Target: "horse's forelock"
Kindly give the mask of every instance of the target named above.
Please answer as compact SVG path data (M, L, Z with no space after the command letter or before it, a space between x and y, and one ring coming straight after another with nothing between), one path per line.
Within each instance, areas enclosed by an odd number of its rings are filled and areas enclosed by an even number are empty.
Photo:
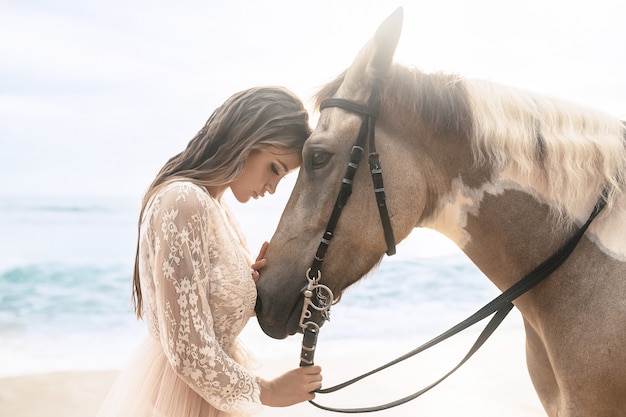
M315 110L318 111L322 102L327 99L334 97L334 96L343 82L345 78L347 71L345 71L332 81L323 86L313 97L314 101Z

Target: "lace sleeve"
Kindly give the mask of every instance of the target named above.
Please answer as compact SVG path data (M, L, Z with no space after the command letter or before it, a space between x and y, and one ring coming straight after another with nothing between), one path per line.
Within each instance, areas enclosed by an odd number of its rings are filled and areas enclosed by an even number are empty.
M167 357L176 373L195 391L216 408L232 414L250 414L261 410L260 391L257 378L225 352L215 333L213 314L209 302L209 275L224 272L211 270L211 253L219 250L213 240L214 234L223 230L213 223L219 221L219 217L212 214L215 208L209 198L200 198L199 191L189 188L172 188L162 196L158 209L154 212L153 223L155 241L154 272L158 327L161 343Z

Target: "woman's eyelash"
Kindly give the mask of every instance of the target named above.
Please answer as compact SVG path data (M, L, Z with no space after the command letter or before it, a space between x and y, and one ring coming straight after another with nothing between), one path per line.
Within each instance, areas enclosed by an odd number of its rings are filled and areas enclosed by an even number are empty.
M280 174L278 169L275 164L271 164L271 169L274 174L278 175Z

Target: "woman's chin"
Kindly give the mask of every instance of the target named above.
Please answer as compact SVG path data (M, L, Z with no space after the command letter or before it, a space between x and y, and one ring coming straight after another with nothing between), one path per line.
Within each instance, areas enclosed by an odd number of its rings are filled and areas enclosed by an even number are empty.
M247 195L243 196L233 193L233 195L238 202L244 204L242 203L247 203L252 198L253 198L257 199L251 195Z

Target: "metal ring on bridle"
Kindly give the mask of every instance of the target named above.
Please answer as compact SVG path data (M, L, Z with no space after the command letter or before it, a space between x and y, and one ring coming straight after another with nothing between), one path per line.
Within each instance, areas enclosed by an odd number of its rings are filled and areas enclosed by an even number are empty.
M309 268L306 273L307 285L302 291L304 298L302 311L300 319L299 325L303 330L311 326L319 327L315 322L305 320L310 319L312 314L308 307L310 307L314 310L319 311L326 320L328 319L329 312L334 300L333 292L326 286L318 283L321 277L321 272L317 270L317 277L313 278L309 276L311 269ZM313 297L314 293L318 303L313 302Z

